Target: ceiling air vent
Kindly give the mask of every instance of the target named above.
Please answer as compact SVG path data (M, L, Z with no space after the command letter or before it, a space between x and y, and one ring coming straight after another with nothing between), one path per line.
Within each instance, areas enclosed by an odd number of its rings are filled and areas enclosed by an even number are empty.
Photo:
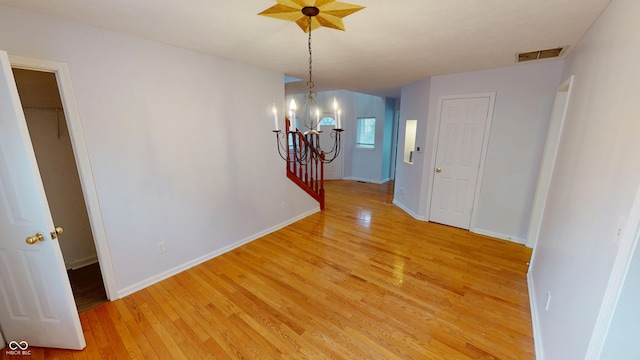
M518 54L517 58L519 62L534 60L557 57L562 53L563 50L562 46L558 48L548 49Z

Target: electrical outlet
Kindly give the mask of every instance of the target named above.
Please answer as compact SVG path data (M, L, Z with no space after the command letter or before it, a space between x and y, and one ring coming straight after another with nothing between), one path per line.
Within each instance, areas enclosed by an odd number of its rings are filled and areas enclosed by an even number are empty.
M286 207L286 202L282 202L281 205L281 210L284 210Z
M547 296L545 304L545 311L548 311L550 305L551 295L549 290L547 293Z
M166 252L166 243L165 241L161 241L161 242L156 243L156 247L158 255Z

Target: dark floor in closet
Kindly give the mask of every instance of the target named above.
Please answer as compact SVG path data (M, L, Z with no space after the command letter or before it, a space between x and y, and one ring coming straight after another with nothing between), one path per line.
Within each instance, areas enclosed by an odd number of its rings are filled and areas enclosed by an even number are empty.
M104 303L108 302L98 262L75 270L68 270L68 274L77 307L79 312L87 311L96 307Z

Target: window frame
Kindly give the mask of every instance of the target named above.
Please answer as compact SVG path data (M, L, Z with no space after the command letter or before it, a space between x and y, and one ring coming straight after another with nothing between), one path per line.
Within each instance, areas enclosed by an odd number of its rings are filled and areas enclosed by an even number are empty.
M377 119L374 117L358 117L356 121L356 131L355 148L362 150L375 150L376 146L376 125ZM370 125L362 125L366 122L371 120L373 121L372 127L372 131L365 131L363 134L362 130L363 126L372 126ZM362 143L362 134L371 136L372 143Z
M320 120L320 126L327 126L336 127L337 122L333 115L326 115L326 114L322 116ZM328 122L327 119L330 119Z

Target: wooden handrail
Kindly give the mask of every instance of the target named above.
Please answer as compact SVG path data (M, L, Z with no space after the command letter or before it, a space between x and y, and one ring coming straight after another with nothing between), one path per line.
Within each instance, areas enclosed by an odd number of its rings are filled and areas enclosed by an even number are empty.
M313 143L309 141L303 133L296 129L295 132L287 132L286 140L287 156L286 169L287 177L295 183L302 189L319 202L320 210L324 209L325 190L324 189L324 162L325 154L317 150ZM301 149L308 150L304 161L300 161L293 155ZM285 131L290 128L290 120L286 117L285 122L286 126Z

